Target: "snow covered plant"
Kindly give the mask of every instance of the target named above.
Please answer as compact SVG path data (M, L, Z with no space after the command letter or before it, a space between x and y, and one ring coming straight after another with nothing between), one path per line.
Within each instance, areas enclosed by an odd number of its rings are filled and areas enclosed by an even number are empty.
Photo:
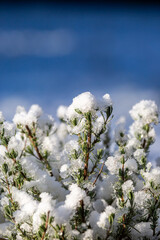
M44 114L38 105L32 105L28 112L19 105L12 122L6 121L0 112L0 232L0 239L17 240L116 240L153 240L160 239L160 167L153 168L148 159L149 148L155 140L154 124L158 124L158 110L156 104L152 101L144 100L134 106L130 112L133 122L127 133L124 127L124 118L120 118L116 125L114 136L111 136L112 102L108 93L98 100L90 92L85 92L74 98L70 107L60 106L57 112L60 122L56 124L52 117Z

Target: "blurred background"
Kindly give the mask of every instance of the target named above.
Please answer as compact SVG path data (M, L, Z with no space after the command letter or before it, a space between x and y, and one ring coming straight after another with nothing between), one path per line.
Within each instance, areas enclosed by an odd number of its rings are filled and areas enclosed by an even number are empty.
M135 4L118 3L114 4L105 3L101 1L93 1L92 3L80 1L70 2L64 1L48 1L26 2L20 1L15 3L11 2L1 3L0 8L0 109L4 114L7 119L12 119L17 105L25 106L28 109L30 105L36 103L42 106L46 113L56 116L56 110L59 105L69 105L74 97L84 91L90 91L99 98L106 93L110 94L113 101L115 120L121 115L125 115L130 123L131 120L127 111L132 107L132 105L143 99L154 99L160 106L160 6L154 2L145 4L141 3ZM159 155L160 137L153 147L155 153Z

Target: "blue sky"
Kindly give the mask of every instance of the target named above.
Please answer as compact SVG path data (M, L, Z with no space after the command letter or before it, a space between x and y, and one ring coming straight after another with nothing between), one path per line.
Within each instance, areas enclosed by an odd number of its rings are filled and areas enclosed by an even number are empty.
M151 97L158 99L160 84L160 9L155 7L144 6L125 7L103 6L99 7L86 5L66 5L44 4L36 5L30 4L26 5L2 5L0 9L0 98L1 102L0 107L3 109L6 103L11 102L11 109L5 110L7 116L11 115L15 109L15 105L19 104L27 106L35 102L41 105L48 111L55 114L56 108L59 104L69 104L74 96L84 91L90 91L94 93L98 96L108 92L115 96L115 103L121 101L116 97L120 95L124 106L126 97L130 106L137 99Z

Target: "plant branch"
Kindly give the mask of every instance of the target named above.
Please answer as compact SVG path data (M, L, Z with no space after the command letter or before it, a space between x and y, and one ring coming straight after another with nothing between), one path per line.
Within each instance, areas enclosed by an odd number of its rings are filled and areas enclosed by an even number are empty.
M87 153L85 159L84 174L84 180L87 179L88 175L88 167L89 155L91 147L91 120L87 122L89 122L88 132L87 141Z
M16 159L14 158L10 158L14 163L15 164L16 163ZM7 151L8 154L9 152L8 147L5 145L5 147Z
M14 207L14 203L10 189L9 183L6 175L5 174L6 185L7 183L7 188L11 202Z
M44 240L48 227L49 217L50 211L48 211L45 225L45 229L42 236L41 240Z
M82 200L80 200L81 212L81 214L82 222L85 223L85 219L84 206L84 201Z
M94 186L101 174L105 163L104 161L99 172L96 178L93 183L93 187Z
M28 125L25 126L28 133L28 135L29 139L35 150L38 156L39 160L41 160L44 164L45 162L46 167L49 171L50 172L50 176L53 176L53 174L51 170L51 167L47 160L45 160L41 154L37 145L35 141L35 140L34 136L33 136L31 131Z
M31 143L35 149L36 152L38 156L41 161L45 161L44 160L36 144L35 143L34 138L30 129L27 124L26 127L28 134L29 139Z
M22 171L20 171L21 175L23 176L26 181L27 179L27 178L24 172ZM15 165L17 162L17 160L15 158L11 157L10 158L14 163ZM9 152L8 147L6 145L5 147L6 149L9 154ZM21 157L21 156L20 155L20 157Z

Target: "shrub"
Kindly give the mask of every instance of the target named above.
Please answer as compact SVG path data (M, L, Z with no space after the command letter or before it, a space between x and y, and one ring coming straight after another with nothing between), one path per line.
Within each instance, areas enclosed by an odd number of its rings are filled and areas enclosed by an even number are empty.
M5 120L1 112L0 117L0 156L1 206L0 231L1 237L8 239L40 240L63 239L105 240L138 239L160 239L160 167L153 168L151 163L147 160L150 146L155 140L154 124L158 124L158 108L153 101L144 100L134 106L130 112L133 122L129 129L128 134L125 130L123 117L118 120L113 138L110 133L110 122L112 118L112 102L108 94L104 95L102 99L98 101L90 92L85 92L74 98L70 107L60 106L58 110L59 124L55 123L52 117L44 114L38 105L32 105L28 112L22 107L18 106L12 123Z

